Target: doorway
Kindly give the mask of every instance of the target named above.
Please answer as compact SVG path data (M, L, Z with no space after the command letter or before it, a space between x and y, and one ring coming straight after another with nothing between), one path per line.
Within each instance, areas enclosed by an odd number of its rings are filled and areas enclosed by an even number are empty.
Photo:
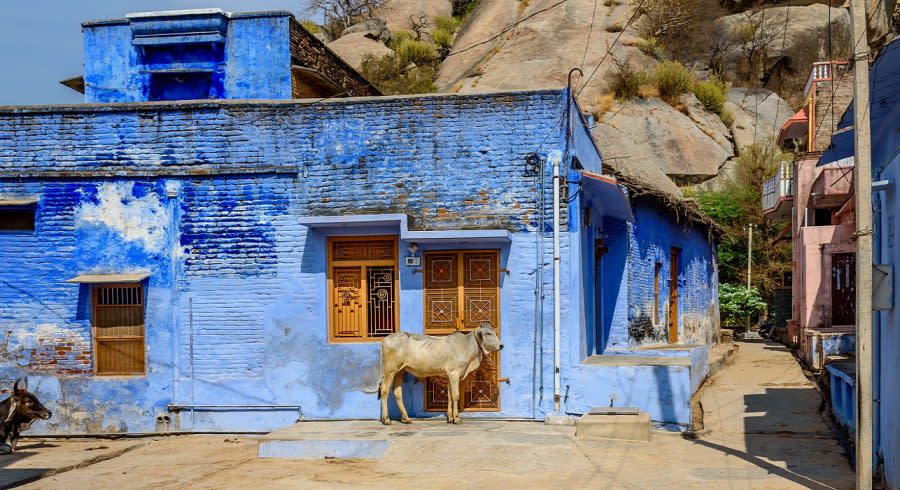
M680 257L680 249L671 246L670 253L669 303L668 328L668 341L673 344L678 343L679 336L678 327L678 302L679 298L678 285L678 276Z
M450 250L446 251L431 251L423 253L424 298L425 306L424 333L428 335L446 335L459 331L464 333L472 331L485 322L494 327L501 338L499 310L500 300L500 271L498 250ZM459 411L500 411L500 351L486 355L478 369L460 382ZM448 404L449 390L446 378L430 377L424 383L425 411L446 411Z
M594 299L594 354L598 355L602 354L606 343L604 323L602 267L602 259L608 250L604 238L596 238L594 241L594 280L593 285Z
M831 271L832 315L832 325L854 325L856 318L855 302L856 298L856 263L855 253L834 253L832 257Z

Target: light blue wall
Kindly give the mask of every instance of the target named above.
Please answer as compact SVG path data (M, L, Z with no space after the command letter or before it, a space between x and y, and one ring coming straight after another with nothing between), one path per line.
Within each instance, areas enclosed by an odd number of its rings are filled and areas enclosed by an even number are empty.
M192 106L140 105L128 110L102 106L60 109L0 110L0 137L12 143L0 157L0 199L36 197L36 230L0 234L0 250L10 265L0 271L0 327L10 332L0 372L7 384L20 374L31 375L31 386L55 412L53 420L35 426L35 432L153 431L168 403L204 405L300 405L304 418L376 418L379 405L374 393L379 373L377 344L328 344L325 293L325 232L300 225L299 216L408 212L417 230L500 228L512 232L512 242L426 243L421 248L498 248L502 266L510 270L501 282L501 335L506 346L501 358L501 375L511 380L501 386L501 412L486 416L533 417L535 412L535 295L538 188L543 187L548 203L550 184L525 175L525 155L542 146L545 165L561 153L562 129L553 125L564 106L561 91L457 97L450 96L331 102L321 105L196 103ZM88 287L64 282L81 273L124 273L147 271L147 376L105 378L93 376ZM293 422L298 414L287 409L264 412L216 411L181 412L177 422L183 430L267 430ZM420 275L401 265L401 329L422 331L423 305ZM47 169L85 176L100 166L120 172L138 171L147 177L87 178L40 177ZM409 380L406 387L413 413L422 414L422 384ZM350 234L399 233L396 227L346 230ZM194 170L198 176L178 176Z
M328 344L325 285L326 230L301 225L299 217L407 212L415 230L503 229L511 233L511 241L420 243L422 249L497 248L507 274L501 275L501 376L511 380L500 387L501 411L482 416L541 418L553 407L553 372L551 166L563 158L563 128L556 123L566 107L561 90L462 96L449 95L334 101L313 105L298 102L149 104L68 108L0 109L0 139L11 142L0 155L0 199L37 197L36 230L0 234L0 252L9 265L0 271L0 327L9 333L5 351L0 350L0 379L8 384L18 375L30 374L33 388L56 414L50 422L35 425L35 432L153 431L168 403L203 405L300 405L304 419L377 417L378 344ZM562 411L582 414L589 406L608 405L610 392L623 404L642 407L656 420L689 423L689 398L704 374L705 351L680 351L691 360L685 366L585 366L590 308L582 294L592 291L585 261L592 254L590 233L582 229L578 199L562 217L561 250L562 319ZM64 282L77 274L147 272L147 376L105 378L93 376L88 287ZM638 344L625 336L634 279L621 271L641 267L652 248L674 241L699 250L684 254L684 267L710 260L709 241L635 200L635 225L600 221L612 244L604 274L614 285L608 333L631 347ZM298 412L278 409L262 412L235 410L183 412L176 419L177 428L201 430L269 430L295 421ZM423 322L422 275L400 265L400 328L419 333ZM422 384L410 378L404 386L412 413L422 415ZM344 234L398 234L396 225L345 229ZM685 274L685 312L710 298L690 296L695 275ZM524 157L537 150L543 159L544 179L530 173ZM594 169L600 162L577 144L571 151ZM120 173L115 179L91 176L98 169Z

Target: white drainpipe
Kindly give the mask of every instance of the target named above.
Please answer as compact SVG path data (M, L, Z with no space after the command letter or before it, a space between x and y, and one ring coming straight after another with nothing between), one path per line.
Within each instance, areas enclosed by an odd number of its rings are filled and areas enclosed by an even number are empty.
M553 317L554 339L554 412L559 413L560 409L560 293L560 178L560 159L557 155L553 162Z

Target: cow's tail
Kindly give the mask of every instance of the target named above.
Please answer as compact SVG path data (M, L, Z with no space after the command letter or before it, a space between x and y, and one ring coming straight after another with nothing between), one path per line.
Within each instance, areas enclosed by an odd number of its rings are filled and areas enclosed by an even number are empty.
M378 400L382 399L381 398L381 388L383 383L384 377L384 372L383 374L384 366L383 362L384 354L384 346L382 342L379 351L380 355L379 362L379 369L380 379L377 390L376 395Z

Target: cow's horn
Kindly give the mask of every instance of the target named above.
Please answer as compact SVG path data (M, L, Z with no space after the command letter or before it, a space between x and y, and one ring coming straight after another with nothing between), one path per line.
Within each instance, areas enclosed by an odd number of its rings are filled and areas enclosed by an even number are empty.
M20 377L15 380L13 390L15 392L19 391L19 384L22 378Z

